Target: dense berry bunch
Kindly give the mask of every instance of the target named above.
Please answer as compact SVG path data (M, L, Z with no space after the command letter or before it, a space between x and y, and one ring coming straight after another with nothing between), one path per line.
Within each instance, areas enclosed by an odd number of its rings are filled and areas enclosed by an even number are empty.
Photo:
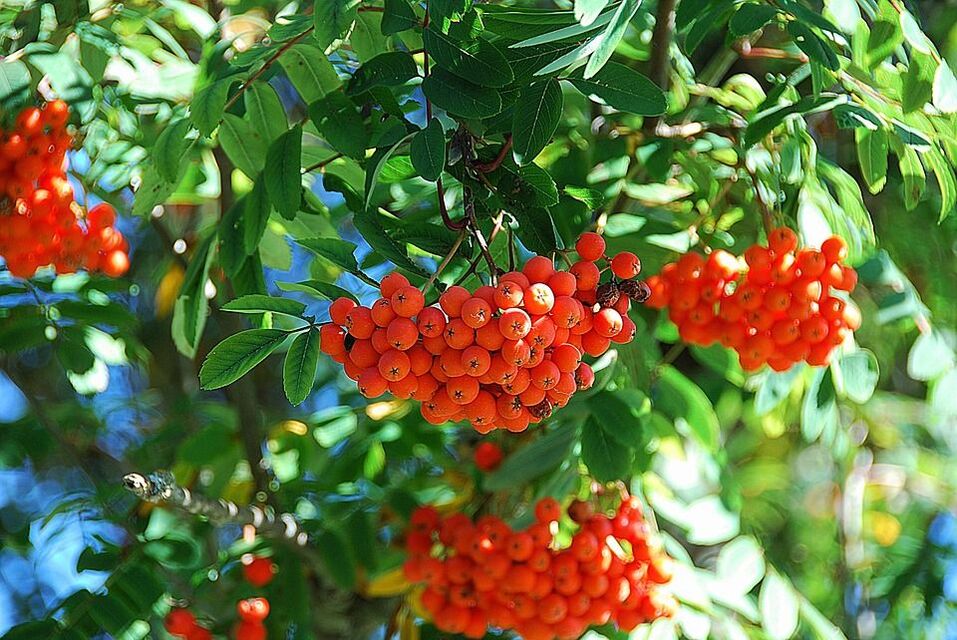
M0 252L13 276L28 278L39 268L50 265L59 273L69 273L81 269L100 271L117 278L128 270L127 244L121 233L114 228L115 212L109 204L100 204L86 212L74 199L74 193L65 173L65 153L73 141L66 128L69 111L64 101L53 101L41 108L31 107L23 110L16 119L15 130L9 133L0 132Z
M576 502L568 513L578 525L568 547L556 549L554 533L562 510L554 499L544 499L535 508L536 524L518 532L494 516L484 516L474 523L462 513L443 518L431 507L420 508L413 514L406 544L409 557L404 567L408 580L425 585L420 599L438 629L476 639L484 636L488 628L514 631L526 640L545 640L580 637L589 626L613 623L626 632L645 622L670 615L676 604L664 586L670 579L670 560L652 539L638 500L625 499L614 516L594 513L590 505Z
M647 279L652 292L647 304L654 308L668 307L669 317L678 327L683 341L705 346L717 342L737 351L742 367L747 370L755 370L766 364L776 371L783 371L801 360L815 366L827 365L834 348L861 324L860 312L853 304L832 294L834 290L849 292L856 286L857 275L853 268L842 264L847 254L846 245L839 237L831 237L823 243L820 250L809 248L798 249L798 237L788 228L777 228L770 233L768 246L753 245L744 252L745 267L732 254L719 250L705 257L695 253L684 254L677 262L665 265L660 275Z
M581 361L583 355L600 356L615 342L623 344L633 340L636 325L627 316L631 300L644 301L648 292L646 285L632 280L641 268L637 257L627 252L616 255L609 263L613 278L601 285L602 271L595 261L603 259L604 241L595 233L584 234L576 246L581 259L567 271L556 270L550 258L535 256L521 270L503 274L497 286L481 286L473 293L460 286L448 287L435 306L425 306L424 294L399 273L392 273L381 282L381 297L370 307L359 306L345 297L330 305L331 323L321 327L321 349L342 365L364 395L372 399L388 391L397 398L419 400L423 417L433 425L467 419L482 434L499 427L518 432L550 415L555 407L564 407L576 390L588 388L595 381L591 367Z

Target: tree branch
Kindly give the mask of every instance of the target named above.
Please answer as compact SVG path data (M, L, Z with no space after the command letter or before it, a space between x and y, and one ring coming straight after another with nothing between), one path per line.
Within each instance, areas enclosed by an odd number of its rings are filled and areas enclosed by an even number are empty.
M668 92L670 76L670 53L674 29L676 0L659 0L656 12L656 18L650 46L651 56L649 62L649 78L664 91ZM662 117L649 118L646 128L653 130Z
M228 111L238 100L251 85L265 73L272 64L293 46L312 33L314 27L309 27L306 31L291 39L285 43L272 55L264 62L263 66L253 73L239 89L226 103L222 112Z
M123 477L124 486L141 500L154 504L160 504L178 509L194 515L201 516L218 525L228 524L251 525L262 534L291 541L301 546L306 544L308 537L294 516L285 512L277 518L274 512L253 505L241 506L233 502L221 499L214 500L179 486L170 471L160 470L146 476L139 473L130 473Z

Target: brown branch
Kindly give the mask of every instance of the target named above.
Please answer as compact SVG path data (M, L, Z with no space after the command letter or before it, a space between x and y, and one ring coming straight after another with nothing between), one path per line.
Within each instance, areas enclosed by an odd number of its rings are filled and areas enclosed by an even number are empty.
M511 148L513 143L512 136L508 134L496 158L489 162L485 163L480 163L472 165L473 168L482 174L494 171L501 165Z
M808 57L802 53L794 53L779 49L759 47L753 47L750 41L746 39L741 41L734 48L742 58L755 59L767 59L790 60L796 61L802 63L808 63Z
M445 201L445 192L441 176L436 182L438 205L441 216L446 227L452 230L460 230L465 228L468 224L468 220L464 218L458 221L452 220Z
M339 159L343 157L344 153L336 153L331 157L313 164L303 169L303 173L311 173L312 171L324 169L326 166Z
M309 27L306 31L285 43L271 56L264 62L263 66L253 73L239 89L226 103L222 112L228 111L238 100L251 85L265 73L268 68L280 58L283 54L313 31L314 27Z
M670 53L675 25L675 12L676 0L659 0L656 12L656 17L650 45L649 77L664 92L668 92L670 77ZM661 115L646 120L645 128L652 131L662 119Z
M124 486L141 500L156 504L161 504L176 508L191 514L204 517L218 525L228 524L251 525L260 533L292 541L300 546L305 544L308 536L302 529L297 519L292 514L281 514L277 517L273 511L250 505L244 506L222 499L214 500L200 494L194 494L189 489L179 486L170 471L158 471L147 476L137 473L126 474L123 479Z
M422 290L423 294L427 293L438 277L451 261L457 253L466 236L466 231L462 230L459 234L455 242L449 252L438 266L435 272L433 273L425 284Z

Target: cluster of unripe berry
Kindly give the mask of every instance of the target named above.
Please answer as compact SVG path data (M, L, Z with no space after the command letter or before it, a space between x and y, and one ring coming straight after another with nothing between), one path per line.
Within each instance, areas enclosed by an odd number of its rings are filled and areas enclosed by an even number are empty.
M595 511L589 503L574 502L567 513L577 527L568 547L556 548L556 534L563 510L555 500L547 497L535 506L535 524L518 532L495 516L483 516L474 523L461 512L444 518L432 507L421 507L413 513L406 543L408 558L403 568L410 582L422 584L421 603L439 630L481 639L488 629L512 630L526 640L578 639L589 626L613 623L623 632L672 613L677 604L664 585L670 581L670 560L651 537L638 500L626 497L613 517Z
M72 144L72 137L67 130L69 108L63 101L57 100L43 106L26 108L16 118L14 132L0 132L0 253L12 275L29 279L40 267L51 266L59 273L70 273L80 269L103 272L113 278L123 274L129 269L128 246L121 233L114 228L115 212L111 206L104 203L85 211L76 201L65 171L65 154Z
M669 317L678 327L681 338L686 342L705 346L717 342L736 351L744 370L755 370L766 364L776 371L783 371L802 360L815 367L828 364L833 350L861 325L861 317L856 305L832 294L836 291L851 292L857 283L856 270L843 264L847 254L846 244L837 236L825 240L820 249L798 247L798 237L790 229L782 227L770 232L767 246L753 245L744 252L744 263L727 251L713 251L706 257L696 253L686 253L676 262L665 265L660 274L647 279L652 293L647 303L652 308L668 308Z
M423 417L433 425L468 419L481 434L499 427L518 432L550 415L555 407L563 407L577 390L589 388L595 379L591 366L581 361L584 355L601 356L613 342L624 344L634 339L635 325L627 316L631 300L644 301L650 292L645 284L634 280L641 268L637 256L623 251L610 260L612 279L601 285L602 271L595 261L603 260L605 243L596 233L585 233L575 246L581 259L568 270L556 270L551 259L541 256L532 257L521 270L502 274L496 286L480 286L474 293L460 286L451 286L442 293L436 306L426 306L424 294L399 273L389 274L380 284L381 297L371 307L359 306L348 298L339 298L330 306L331 323L320 328L322 351L344 365L345 371L366 397L375 398L388 391L397 398L419 400Z
M264 597L243 598L237 602L238 621L234 628L234 640L267 640L267 632L264 622L270 611L269 601ZM213 640L212 632L199 624L194 614L186 608L176 607L169 612L164 621L164 627L170 635L187 640ZM274 563L266 557L248 556L243 558L243 576L253 587L262 587L270 583L276 570Z

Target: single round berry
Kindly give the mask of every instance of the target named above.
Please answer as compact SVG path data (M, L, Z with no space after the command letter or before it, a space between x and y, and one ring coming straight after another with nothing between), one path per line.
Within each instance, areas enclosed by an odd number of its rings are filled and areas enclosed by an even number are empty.
M577 252L582 259L594 262L598 260L604 255L605 249L605 241L599 234L592 232L585 232L579 236L575 246Z
M625 251L619 253L612 258L611 264L611 268L616 277L623 279L629 279L637 276L641 270L641 264L639 258L633 253ZM688 254L692 256L698 254Z

